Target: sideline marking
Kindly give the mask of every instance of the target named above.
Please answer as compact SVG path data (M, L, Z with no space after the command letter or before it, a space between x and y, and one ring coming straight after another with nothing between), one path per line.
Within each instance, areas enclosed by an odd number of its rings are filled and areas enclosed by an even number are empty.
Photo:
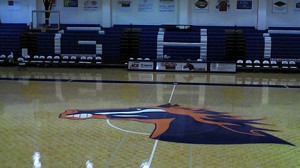
M151 166L152 161L156 150L159 139L159 136L155 141L151 154L148 162L148 167L150 168ZM171 103L176 87L176 83L173 87L173 89L171 93L170 98L168 103Z
M255 84L238 84L214 83L202 83L182 82L172 82L152 81L128 81L108 80L86 80L66 79L45 79L27 78L0 78L0 80L19 81L32 81L51 82L63 82L82 83L103 83L122 84L154 84L175 85L173 84L180 85L199 86L215 86L230 87L234 86L235 87L260 87L279 88L286 88L286 87L295 89L299 89L300 87L300 86L286 85L287 86L279 85L275 85Z
M154 144L152 152L148 162L148 167L150 168L151 166L152 161L156 150L157 145L159 140L157 139L156 139Z
M173 87L173 90L172 90L170 98L168 103L171 103L175 90L176 86L175 84Z

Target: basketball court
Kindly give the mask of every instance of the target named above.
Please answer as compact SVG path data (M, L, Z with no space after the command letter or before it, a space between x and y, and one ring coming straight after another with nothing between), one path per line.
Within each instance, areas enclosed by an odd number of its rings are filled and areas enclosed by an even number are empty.
M118 167L129 168L143 167L164 168L200 168L215 167L230 168L234 167L255 168L265 168L270 167L283 168L300 166L300 103L300 79L298 74L246 73L229 74L225 73L191 73L128 71L124 69L106 69L38 68L0 67L1 80L0 87L1 94L0 109L0 141L1 145L0 156L1 167L9 168L18 167L75 167L82 168L90 166L97 168L114 168ZM171 135L161 141L159 136L153 138L149 138L158 125L148 122L139 122L143 119L130 119L112 118L75 120L60 117L67 110L76 109L87 110L100 109L127 109L133 107L140 109L150 107L155 109L169 104L176 104L189 109L205 109L213 114L225 114L224 121L232 116L246 120L257 119L266 125L254 124L249 124L287 143L258 143L242 142L238 144L222 141L223 137L219 136L220 143L211 144L198 143L174 142ZM213 130L203 127L205 135L214 134ZM181 122L180 128L185 127L185 123ZM132 114L131 118L137 116Z

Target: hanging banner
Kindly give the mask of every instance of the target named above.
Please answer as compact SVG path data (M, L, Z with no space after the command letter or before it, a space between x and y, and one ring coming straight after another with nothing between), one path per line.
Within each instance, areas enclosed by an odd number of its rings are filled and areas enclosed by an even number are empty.
M225 12L229 10L230 6L230 1L228 0L218 0L217 2L216 9L221 12Z
M90 10L96 9L100 7L102 3L100 0L85 0L84 3L84 8L85 10L89 10L92 9Z
M78 0L64 0L64 7L78 7Z
M194 0L194 11L197 12L208 12L209 10L209 4L208 0Z
M272 9L273 13L287 13L288 8L287 7L287 0L273 0L273 7Z
M252 10L252 0L238 0L237 3L237 9L246 10Z
M295 10L296 11L300 11L300 0L294 0Z
M153 10L153 0L140 0L139 3L138 7L138 11L143 12L148 12Z
M21 0L8 0L8 10L15 11L21 10Z
M159 7L160 12L174 12L175 10L175 4L174 0L160 0Z
M129 8L131 5L131 0L119 0L118 3L119 7L124 8Z

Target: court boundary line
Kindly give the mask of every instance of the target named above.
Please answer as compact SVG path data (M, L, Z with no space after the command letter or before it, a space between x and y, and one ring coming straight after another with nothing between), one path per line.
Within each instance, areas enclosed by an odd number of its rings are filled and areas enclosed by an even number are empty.
M165 85L177 85L196 86L213 86L232 87L255 87L260 88L264 87L273 88L282 88L295 89L299 89L300 87L300 86L288 85L275 85L255 84L236 84L216 83L204 83L184 82L171 82L151 81L131 81L111 80L84 80L56 79L45 79L25 78L0 78L1 81L30 81L49 82L57 82L76 83L100 83L125 84L129 84L154 85L160 84Z
M155 152L159 141L159 136L155 141L151 154L149 159L147 163L148 167L150 168L151 166L152 161L154 157ZM173 87L173 89L170 96L168 104L169 103L171 103L173 97L177 84L174 84Z
M109 166L116 156L116 153L118 153L121 147L121 146L127 138L128 137L128 133L126 131L125 133L122 137L121 141L119 143L116 147L112 154L110 156L108 161L106 162L105 167L106 168L110 167Z

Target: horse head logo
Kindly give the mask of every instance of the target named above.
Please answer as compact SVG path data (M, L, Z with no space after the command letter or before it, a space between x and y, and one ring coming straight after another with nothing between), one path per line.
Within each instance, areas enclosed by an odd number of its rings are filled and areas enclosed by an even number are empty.
M107 109L85 110L67 110L58 117L62 118L76 120L95 119L128 120L146 123L151 123L155 124L155 128L149 138L172 142L196 144L242 144L265 143L285 144L295 146L292 144L265 132L279 132L281 131L256 127L253 125L260 125L271 126L268 124L261 123L261 119L248 120L238 116L233 116L228 113L211 111L206 109L185 107L175 104L167 104L163 105L150 107L140 107L121 109Z

